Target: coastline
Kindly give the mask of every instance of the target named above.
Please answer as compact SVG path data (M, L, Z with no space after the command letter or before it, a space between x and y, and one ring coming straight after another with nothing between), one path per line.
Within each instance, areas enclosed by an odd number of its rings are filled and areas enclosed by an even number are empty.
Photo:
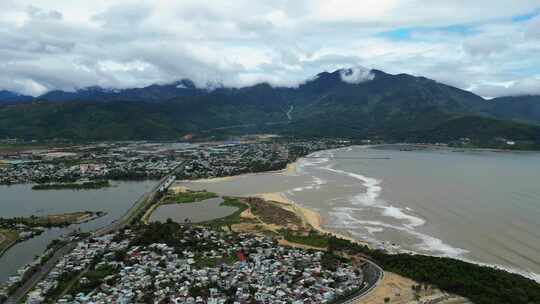
M254 196L261 198L265 200L279 203L283 205L285 209L293 212L314 229L319 232L323 234L329 234L339 238L347 240L351 242L370 247L370 244L359 240L341 233L329 230L322 227L324 220L319 212L305 207L293 201L287 197L283 193L277 192L272 193L259 193Z
M368 242L363 242L355 238L333 231L327 230L322 227L324 220L319 212L303 206L293 201L281 192L274 192L270 193L258 193L251 195L265 200L280 203L285 209L294 213L314 229L319 232L325 234L330 234L336 237L350 241L362 245L370 246ZM232 176L187 180L188 182L203 183L210 183L224 181L229 181L235 178L241 177L273 173L282 174L295 174L297 169L297 163L300 158L294 162L288 164L284 169L271 171L252 173L248 173ZM184 186L176 184L171 187L174 191L186 191L188 188ZM149 216L153 210L148 210L146 215L149 219ZM182 182L186 180L181 180L177 182Z
M376 248L374 244L367 241L361 240L337 231L333 231L322 227L326 221L319 212L308 208L301 205L301 202L296 202L291 199L283 192L254 192L242 196L247 197L258 197L265 200L276 202L282 205L284 209L291 211L298 215L304 222L309 224L314 229L324 234L330 234L341 239L345 239L358 244L364 245L372 249ZM487 266L494 269L498 269L523 276L540 283L540 276L536 273L529 270L514 268L510 266L492 263L486 263L461 256L459 257L453 257L453 259L476 265ZM230 181L237 177L250 176L269 174L288 174L292 175L297 173L296 170L302 158L298 158L295 162L288 164L286 168L279 170L253 173L249 173L226 177L222 177L199 180L189 180L189 182L206 182L221 181L225 180ZM420 253L416 251L400 249L399 253L410 254L414 255L419 254L436 257L448 257L443 255L432 253ZM521 153L529 151L498 150L481 148L475 149L467 149L467 151L490 152L517 152ZM431 145L415 145L424 149L452 151L450 147L443 147ZM341 149L356 147L377 149L379 147L385 145L353 145ZM392 246L387 244L383 246L385 251L391 253L398 253ZM393 146L398 147L406 144L394 144ZM339 149L329 149L321 151L331 151ZM531 151L536 153L539 151Z
M276 173L281 174L279 173L294 174L296 171L297 166L296 163L297 161L288 164L284 169L268 171L260 172L249 173L245 173L237 175L220 177L215 177L198 179L190 180L178 180L178 182L182 182L203 183L211 183L215 182L228 181L234 178L246 176L254 176L263 174Z

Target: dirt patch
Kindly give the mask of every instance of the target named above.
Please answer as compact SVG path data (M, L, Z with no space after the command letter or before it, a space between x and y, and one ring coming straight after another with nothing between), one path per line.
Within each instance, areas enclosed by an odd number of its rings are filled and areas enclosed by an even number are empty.
M359 304L376 304L385 303L387 297L391 300L387 303L400 304L427 303L452 304L473 304L469 301L461 297L445 293L436 288L429 286L426 290L423 285L420 291L414 291L412 287L420 285L420 284L413 280L401 276L394 273L385 271L383 281L369 294L364 298L354 303Z
M271 224L279 226L297 230L304 227L302 220L293 212L280 207L276 203L272 202L266 201L260 198L243 198L242 201L249 205L252 214L257 217L263 222L267 224Z

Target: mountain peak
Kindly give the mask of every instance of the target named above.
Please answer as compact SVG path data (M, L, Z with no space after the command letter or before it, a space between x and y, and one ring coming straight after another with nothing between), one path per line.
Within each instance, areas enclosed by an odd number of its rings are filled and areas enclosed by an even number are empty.
M173 84L176 88L181 89L196 89L194 82L188 79L181 79L181 80L173 82Z
M349 68L338 70L341 80L344 82L352 84L357 84L368 81L372 80L376 77L372 72L372 70L361 66L357 66Z

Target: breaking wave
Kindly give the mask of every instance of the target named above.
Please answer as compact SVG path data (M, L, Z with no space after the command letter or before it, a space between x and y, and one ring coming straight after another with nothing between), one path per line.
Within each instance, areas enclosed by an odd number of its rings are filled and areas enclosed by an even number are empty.
M458 248L446 243L441 239L421 232L416 229L426 224L426 220L416 215L415 210L409 207L399 207L384 200L381 196L382 190L382 180L347 171L336 169L330 161L336 150L317 152L311 156L315 157L302 162L311 169L323 170L352 178L360 182L365 190L352 196L332 200L328 207L336 206L329 211L328 222L325 226L332 229L338 229L380 248L388 249L392 252L410 252L423 253L454 258L475 264L497 268L522 275L540 283L540 274L528 271L500 265L483 263L469 259L464 256L469 250ZM413 251L402 249L395 245L376 237L377 233L385 233L385 231L396 231L410 236L417 241L409 246ZM306 186L294 188L295 191L300 191L316 189L327 182L318 177L312 176L313 181ZM383 217L394 219L398 222L392 221L364 219L366 212L373 211ZM348 201L351 205L343 207L343 201ZM342 151L348 152L353 149L347 148Z
M385 216L408 221L409 227L416 227L424 225L426 222L424 219L405 213L402 208L396 207L391 205L387 205L384 200L380 199L380 195L382 190L381 184L381 180L364 176L360 174L335 169L327 165L324 169L336 173L346 175L361 181L366 190L365 192L357 194L352 200L352 204L359 204L366 206L382 209L381 214ZM410 211L409 207L404 209Z
M368 233L381 232L385 229L391 229L410 234L416 237L420 242L414 245L416 249L439 254L439 255L444 256L457 258L469 251L459 248L453 247L439 239L419 232L409 227L395 225L379 221L369 220L361 220L354 217L351 214L354 209L348 208L334 208L334 211L330 212L330 214L334 219L328 226L335 229L366 229ZM377 240L376 244L380 245L383 243ZM354 231L348 231L351 233ZM370 227L369 229L365 227Z

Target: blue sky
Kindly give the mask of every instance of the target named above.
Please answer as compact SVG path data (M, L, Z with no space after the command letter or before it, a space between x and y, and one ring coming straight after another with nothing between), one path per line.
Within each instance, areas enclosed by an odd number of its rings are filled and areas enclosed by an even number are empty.
M540 5L537 0L482 0L472 1L450 0L298 0L252 1L242 0L218 1L104 0L82 1L54 0L2 0L0 4L0 81L0 88L35 95L54 89L72 90L92 85L119 88L170 82L183 78L193 79L199 87L219 83L232 86L243 86L265 81L275 85L294 86L320 72L355 66L380 69L392 73L407 73L424 76L489 97L505 95L540 94Z

